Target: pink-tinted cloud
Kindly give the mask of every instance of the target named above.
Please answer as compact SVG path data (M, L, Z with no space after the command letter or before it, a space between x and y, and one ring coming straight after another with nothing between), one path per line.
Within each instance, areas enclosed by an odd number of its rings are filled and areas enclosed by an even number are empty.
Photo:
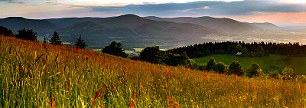
M268 12L253 12L256 14L252 15L237 15L233 16L229 15L227 17L233 18L240 21L251 22L270 22L279 25L306 25L306 12L274 12L276 13ZM215 16L218 17L225 17L223 16Z

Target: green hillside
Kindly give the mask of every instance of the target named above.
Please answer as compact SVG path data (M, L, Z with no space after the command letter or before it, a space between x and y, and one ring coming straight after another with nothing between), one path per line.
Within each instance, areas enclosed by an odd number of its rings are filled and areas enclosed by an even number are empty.
M256 63L259 64L262 69L282 69L287 66L293 68L295 73L298 74L306 74L306 57L292 57L292 60L288 62L285 61L286 56L282 55L280 55L270 54L269 56L259 57L239 57L235 55L222 54L218 54L216 55L211 55L199 58L195 58L194 60L198 63L207 63L210 58L214 58L216 61L217 62L222 62L226 64L226 65L230 65L233 60L235 60L239 62L243 68L247 68L251 67L252 63Z

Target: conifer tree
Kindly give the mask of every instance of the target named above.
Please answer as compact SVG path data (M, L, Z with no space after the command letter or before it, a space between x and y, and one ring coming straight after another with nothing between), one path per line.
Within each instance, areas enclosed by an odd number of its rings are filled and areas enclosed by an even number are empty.
M50 41L50 44L58 45L62 45L62 41L61 41L57 32L54 32L54 33Z
M76 47L83 49L87 46L87 45L84 40L81 39L81 34L80 36L75 43Z

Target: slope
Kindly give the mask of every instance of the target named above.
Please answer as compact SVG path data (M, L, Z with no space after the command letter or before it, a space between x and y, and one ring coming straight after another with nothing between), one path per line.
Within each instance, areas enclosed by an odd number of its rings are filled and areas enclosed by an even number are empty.
M68 28L76 24L85 22L89 21L94 22L99 22L105 20L104 18L92 18L88 17L90 18L59 18L47 19L43 19L43 20L51 22L61 28Z
M283 106L290 107L301 107L306 105L305 88L304 83L292 81L284 81L268 79L238 77L233 75L223 75L193 70L177 67L173 67L148 63L139 61L132 61L128 59L113 56L90 50L83 50L65 46L57 46L48 44L22 40L9 37L0 36L0 54L0 90L1 94L0 97L1 107L279 107Z
M248 33L252 33L261 29L250 24L243 23L229 18L215 18L207 16L194 18L190 17L169 18L161 18L153 16L145 17L145 18L148 19L159 21L168 21L180 23L188 23L195 24L218 30L229 33L237 34Z
M257 27L267 29L279 29L281 28L276 25L268 22L264 22L266 23L248 23L251 24Z

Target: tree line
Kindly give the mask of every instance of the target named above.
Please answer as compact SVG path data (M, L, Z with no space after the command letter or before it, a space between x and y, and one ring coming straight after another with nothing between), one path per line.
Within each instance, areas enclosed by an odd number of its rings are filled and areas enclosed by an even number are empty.
M229 41L225 42L208 42L200 44L197 44L181 47L168 50L168 52L182 54L183 54L185 51L190 58L195 58L216 54L237 54L239 51L241 55L238 56L247 57L258 57L267 56L270 54L289 55L295 57L302 57L306 56L306 45L301 45L297 42L293 43L282 43L262 42L257 42L247 43L239 41L240 42L232 42Z
M207 70L213 72L215 72L221 74L234 74L240 76L255 77L272 78L286 80L290 80L297 79L306 82L306 76L304 75L297 75L295 74L293 69L289 67L286 67L279 72L277 70L271 71L268 73L264 73L263 71L257 63L253 63L251 66L251 67L245 69L241 67L240 63L239 62L234 60L229 66L228 66L221 62L217 63L216 63L215 59L211 58L210 58L206 65L205 65L199 69Z
M157 46L153 46L151 47L147 47L145 48L141 51L139 56L134 56L130 58L133 60L139 60L148 62L152 63L168 65L175 66L179 66L191 68L196 69L197 67L197 66L196 62L188 57L186 53L181 54L166 52L168 51L163 51ZM126 54L124 49L122 47L122 43L117 43L116 41L112 41L110 45L102 49L102 52L105 53L118 56L127 57L128 57L128 54Z

